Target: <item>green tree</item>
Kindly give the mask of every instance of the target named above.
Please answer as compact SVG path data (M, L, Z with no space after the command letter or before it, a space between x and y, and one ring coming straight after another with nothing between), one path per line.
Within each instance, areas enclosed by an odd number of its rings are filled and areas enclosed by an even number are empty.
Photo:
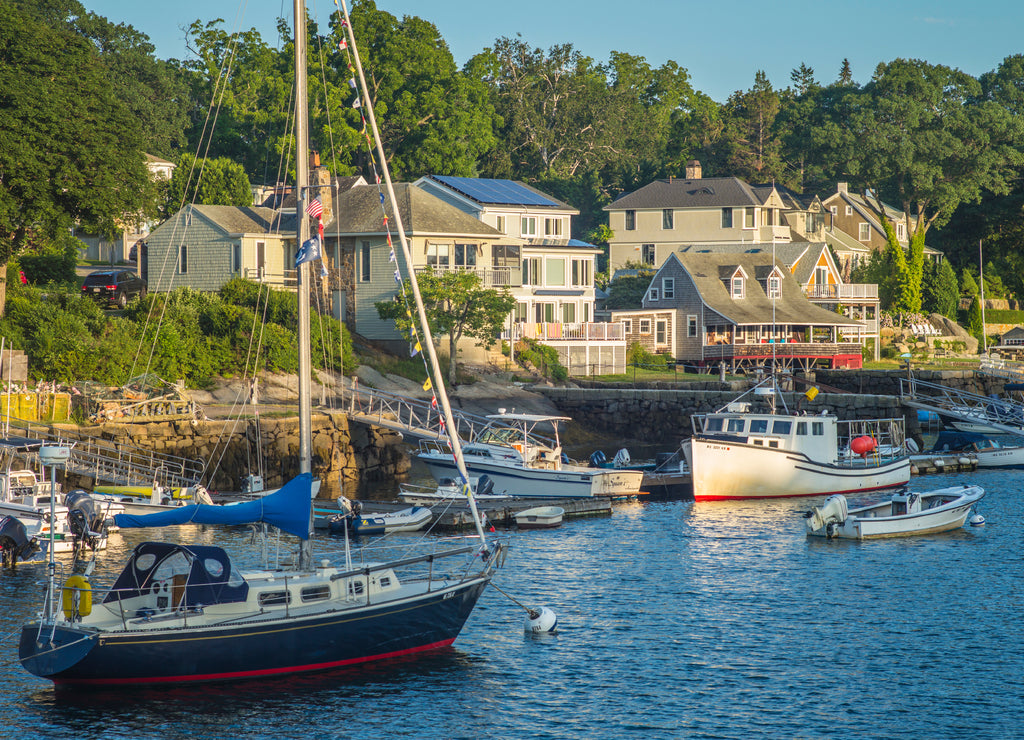
M955 274L948 260L944 259L936 265L931 259L926 262L924 286L922 300L926 309L956 320L959 303L959 286Z
M975 296L972 301L968 313L967 332L978 340L979 344L983 343L984 326L983 326L981 305L979 296Z
M773 88L765 73L760 70L756 73L753 87L748 91L734 93L725 106L726 125L725 138L731 143L728 164L731 174L757 182L782 181L784 177L781 155L781 144L774 130L775 122L781 108L780 96Z
M970 270L964 268L961 273L960 283L961 289L961 296L974 298L972 297L979 295L980 290L978 284Z
M251 206L253 202L251 186L242 166L226 158L197 160L190 154L183 154L180 162L167 186L166 204L165 208L168 215L175 213L186 204Z
M491 347L497 339L515 305L515 298L505 289L485 288L480 277L470 272L427 272L416 275L432 335L438 343L442 335L448 335L450 361L448 383L454 386L457 369L457 343L464 336L476 339L479 345ZM374 303L380 318L393 320L400 332L411 339L418 320L408 317L406 305L397 297L393 300ZM411 287L406 280L404 294L411 297Z
M154 191L143 157L144 138L139 122L110 86L108 71L89 42L60 22L50 26L38 20L38 16L9 3L0 14L0 132L0 245L0 264L5 265L11 256L40 240L51 241L76 222L99 233L116 233L124 215L142 212L153 205ZM6 269L0 269L0 313L6 300Z
M621 275L609 283L608 288L609 297L606 303L607 309L629 309L640 308L644 297L649 287L655 271L646 266L641 265L635 262L627 262L624 269L633 269L637 271L637 275Z

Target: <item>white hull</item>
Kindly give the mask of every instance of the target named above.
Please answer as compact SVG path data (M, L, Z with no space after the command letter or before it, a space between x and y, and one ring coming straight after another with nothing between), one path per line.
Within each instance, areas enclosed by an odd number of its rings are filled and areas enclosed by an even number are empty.
M494 482L494 493L518 497L551 498L580 498L619 497L633 495L639 493L643 478L643 471L617 470L564 466L560 469L543 469L506 465L497 462L472 459L467 456L466 463L470 475L475 477L486 475ZM418 458L425 463L436 480L458 476L454 462L449 455L445 460L440 455L421 453Z
M517 526L521 529L537 529L556 528L561 526L564 513L564 509L553 506L537 507L525 510L514 515Z
M974 506L984 495L984 490L976 486L964 486L941 489L925 493L899 496L867 506L850 509L844 521L827 521L822 516L815 520L814 515L823 512L833 499L826 501L824 506L808 512L808 535L844 539L864 539L931 534L949 531L962 527ZM905 500L910 496L920 496L919 509L906 513Z
M707 440L696 437L687 442L695 501L796 497L867 491L898 487L910 480L910 460L904 457L876 465L859 461L841 465L816 462L797 452L729 441Z

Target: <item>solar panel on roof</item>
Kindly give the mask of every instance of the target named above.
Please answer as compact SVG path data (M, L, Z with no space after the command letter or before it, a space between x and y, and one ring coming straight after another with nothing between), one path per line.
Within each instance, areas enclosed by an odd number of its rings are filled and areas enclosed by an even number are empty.
M494 179L483 179L449 176L436 176L432 178L480 203L549 206L559 206L558 202L537 193L519 183L510 180Z

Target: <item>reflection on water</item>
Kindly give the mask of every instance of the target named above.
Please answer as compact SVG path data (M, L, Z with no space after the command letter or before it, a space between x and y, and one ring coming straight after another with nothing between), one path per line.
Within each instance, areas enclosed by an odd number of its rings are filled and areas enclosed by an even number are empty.
M980 508L989 525L940 535L869 542L832 541L805 537L802 514L816 499L734 502L655 501L617 505L611 517L568 521L561 529L513 533L513 549L496 583L523 605L551 607L559 615L560 633L537 638L523 633L524 610L494 590L486 592L455 647L417 659L273 681L184 689L60 693L19 669L14 639L4 640L6 686L0 697L0 719L10 737L68 737L88 729L113 738L230 737L622 738L729 737L1005 737L1017 735L1022 701L1015 687L1024 675L1024 658L1019 643L1021 559L1019 472L984 472L913 479L915 490L977 482L988 490ZM0 577L2 634L10 634L36 610L45 568L31 564ZM169 537L223 543L244 561L254 561L246 529L180 528L167 531ZM115 535L97 570L106 574L118 570L127 551L145 536L137 531ZM337 543L322 537L317 544L335 550Z

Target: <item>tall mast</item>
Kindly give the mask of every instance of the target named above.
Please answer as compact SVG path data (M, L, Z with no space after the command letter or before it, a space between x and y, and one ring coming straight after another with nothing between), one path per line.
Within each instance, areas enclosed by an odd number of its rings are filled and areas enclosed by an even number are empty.
M296 250L310 237L306 211L309 178L308 141L308 116L306 66L306 16L304 0L294 0L295 93L296 177L296 215L297 221ZM299 419L299 473L311 473L311 367L310 344L310 277L308 261L297 266L298 302L298 377ZM302 541L299 566L301 570L312 566L312 538ZM314 530L310 507L310 534Z

